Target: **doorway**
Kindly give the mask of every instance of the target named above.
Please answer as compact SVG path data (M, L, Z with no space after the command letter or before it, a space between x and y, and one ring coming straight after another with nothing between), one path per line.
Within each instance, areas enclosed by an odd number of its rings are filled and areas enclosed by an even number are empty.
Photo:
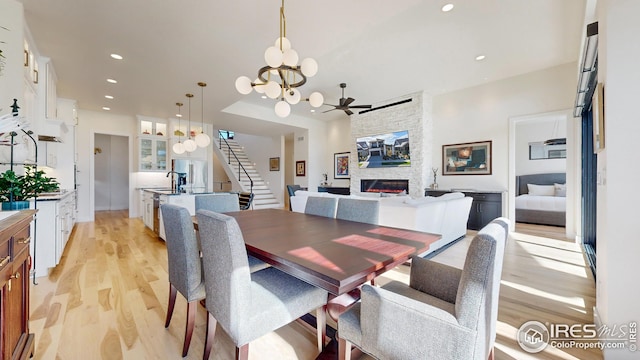
M94 139L94 211L125 210L129 210L129 140L127 136L123 136L95 133Z
M510 118L509 127L509 174L508 211L509 218L516 222L516 196L518 192L518 187L516 183L516 175L551 173L566 173L566 197L564 204L566 216L564 232L567 238L578 240L580 231L579 227L580 221L580 208L579 201L580 181L579 177L580 173L579 149L580 139L579 128L573 118L570 110L522 116ZM555 140L559 138L566 138L565 158L532 159L530 143L543 142L548 139ZM538 135L539 139L531 139L526 136ZM564 131L559 131L562 126Z

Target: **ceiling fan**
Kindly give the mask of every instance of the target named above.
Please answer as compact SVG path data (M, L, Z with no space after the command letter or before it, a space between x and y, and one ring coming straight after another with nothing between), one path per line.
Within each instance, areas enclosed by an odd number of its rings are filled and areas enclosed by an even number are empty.
M350 97L345 99L344 94L344 90L346 87L346 83L342 83L339 85L342 90L342 96L339 100L339 105L327 104L323 104L326 105L332 106L335 108L322 112L324 113L335 110L340 110L344 111L347 115L351 115L354 113L349 109L370 109L373 105L349 105L355 101L355 99Z

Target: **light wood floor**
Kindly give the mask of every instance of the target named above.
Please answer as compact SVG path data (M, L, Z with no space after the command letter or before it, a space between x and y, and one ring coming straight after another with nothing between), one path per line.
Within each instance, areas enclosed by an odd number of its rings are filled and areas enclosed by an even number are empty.
M59 266L47 277L37 278L38 285L31 285L31 330L36 336L35 359L179 359L183 338L186 308L185 300L179 295L171 325L164 329L168 293L166 248L164 243L145 228L140 219L128 219L126 212L96 212L96 222L77 224ZM514 338L520 324L530 320L558 323L592 323L595 298L594 282L579 246L562 238L563 228L544 229L543 233L558 239L535 236L538 228L517 226L507 246L501 288L496 347L496 359L603 359L600 351L560 350L549 347L543 352L533 356L521 350ZM317 354L314 335L296 322L251 342L250 359L314 359ZM200 306L188 359L201 359L203 351L206 311ZM433 259L461 267L471 237L467 237ZM234 345L219 327L211 359L233 359ZM389 279L408 281L408 267L401 266L377 279L382 284Z

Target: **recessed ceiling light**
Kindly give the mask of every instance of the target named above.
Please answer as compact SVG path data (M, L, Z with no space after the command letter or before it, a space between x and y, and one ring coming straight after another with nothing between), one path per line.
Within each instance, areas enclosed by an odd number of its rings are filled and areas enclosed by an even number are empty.
M450 3L445 5L444 5L441 10L444 12L448 12L452 10L454 7L454 5Z
M267 96L266 95L262 95L261 98L263 99L267 99Z
M111 78L107 79L107 82L114 84L115 84L118 82L114 79L109 79Z
M114 59L118 60L122 60L123 58L122 56L118 54L112 53L110 56Z
M176 114L176 117L180 118L183 116L180 114Z
M476 56L475 60L480 61L485 59L485 55L480 55Z
M110 95L105 95L104 97L108 99L114 99L114 97Z
M315 109L311 109L310 111L311 113L315 113Z
M107 111L112 110L108 107L102 107L103 110Z

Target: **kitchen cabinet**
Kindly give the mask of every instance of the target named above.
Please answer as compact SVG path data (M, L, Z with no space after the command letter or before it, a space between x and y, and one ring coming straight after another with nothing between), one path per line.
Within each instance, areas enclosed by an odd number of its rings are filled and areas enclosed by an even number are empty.
M153 193L149 191L143 191L142 198L143 209L142 212L143 222L149 229L153 230Z
M467 224L467 228L473 230L480 230L496 218L502 216L502 203L503 191L459 191L474 199L473 200ZM455 190L435 190L427 189L425 192L425 196L440 196L446 193L452 192Z
M31 244L31 253L34 259L34 268L36 277L47 276L50 268L55 267L60 261L76 221L75 191L71 191L60 195L52 197L43 197L43 200L37 200L37 207L38 211L37 218L37 224L34 232L32 224L32 230L36 235L37 242ZM30 208L34 208L35 204L32 200Z
M34 346L34 335L29 333L29 274L31 263L31 259L28 248L31 241L30 224L35 213L34 209L14 212L9 216L0 221L0 340L0 359L26 359L33 356Z
M167 140L158 138L148 137L139 137L139 171L167 171Z

